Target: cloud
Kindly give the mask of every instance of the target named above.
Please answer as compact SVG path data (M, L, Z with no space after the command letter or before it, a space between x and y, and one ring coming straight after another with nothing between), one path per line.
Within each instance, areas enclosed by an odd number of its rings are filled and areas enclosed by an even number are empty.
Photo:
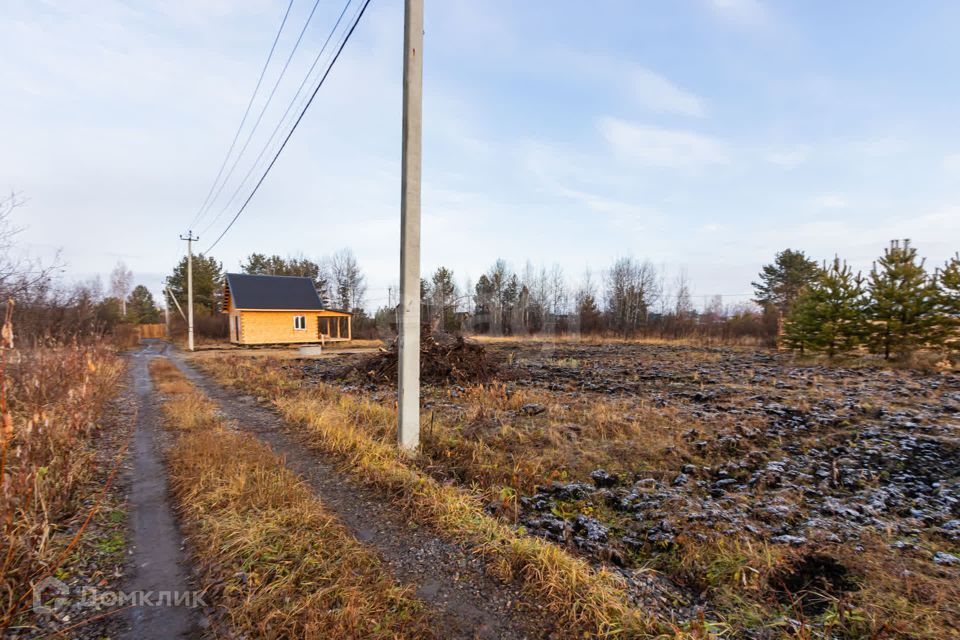
M801 246L816 258L827 258L838 252L841 258L849 259L854 268L868 269L872 261L880 254L891 239L909 237L918 248L921 256L929 257L928 266L932 267L948 257L956 250L953 238L960 236L960 206L949 205L937 208L915 217L907 218L900 216L873 216L863 220L853 220L837 217L827 220L808 220L792 226L770 227L758 230L753 236L754 246L767 250L771 247Z
M814 198L813 202L814 206L821 208L846 208L849 204L847 200L843 195L834 193L827 193Z
M804 163L808 159L810 152L809 146L799 146L791 149L782 149L773 151L767 154L765 158L770 163L790 169L795 168Z
M960 173L960 153L952 153L944 156L942 163L944 170L951 173Z
M566 78L570 77L571 69L580 82L598 84L648 111L697 117L703 117L707 110L704 100L698 95L677 85L672 79L621 56L561 48L544 51L536 61L532 72L540 73L547 69Z
M728 160L723 144L717 139L690 131L670 129L631 123L614 117L604 117L599 120L598 127L602 136L619 156L641 165L668 168L693 168L708 165L726 164Z
M631 90L637 102L649 110L662 113L675 113L702 118L705 114L705 107L700 97L677 86L663 76L642 67L637 67L630 76Z

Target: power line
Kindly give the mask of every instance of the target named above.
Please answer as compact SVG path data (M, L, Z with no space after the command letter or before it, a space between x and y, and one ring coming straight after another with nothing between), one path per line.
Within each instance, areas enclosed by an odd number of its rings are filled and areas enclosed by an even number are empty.
M245 186L251 176L260 164L260 162L273 142L304 89L337 30L353 0L347 0L334 25L300 84L297 90L260 152L223 207L201 232L205 234L213 227L220 218L231 206Z
M320 1L316 0L293 46L271 90L246 138L244 143L233 162L223 181L210 202L208 207L219 198L220 194L230 179L240 162L254 135L275 95L278 88L284 77L289 65L298 49L315 13ZM206 214L206 210L200 217Z
M209 202L214 190L219 182L228 161L232 153L249 114L265 75L292 7L294 0L290 0L273 42L254 89L237 130L216 176L201 206L188 227L194 227L200 219Z
M203 253L208 254L219 242L230 229L245 209L264 181L303 118L342 52L371 1L365 0L340 46L300 114L261 177L250 194L224 230L217 238Z

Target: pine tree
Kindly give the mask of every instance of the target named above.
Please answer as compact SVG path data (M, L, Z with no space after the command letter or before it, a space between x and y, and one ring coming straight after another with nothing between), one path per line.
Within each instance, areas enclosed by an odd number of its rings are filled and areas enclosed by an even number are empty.
M431 297L437 316L439 328L446 331L452 331L457 328L456 313L457 290L452 270L441 266L434 273L431 279Z
M887 360L894 354L902 357L908 355L918 347L931 342L935 323L936 281L925 272L923 259L918 261L916 249L905 239L902 244L895 240L875 264L870 274L869 284L870 302L868 315L870 322L868 339L871 352L882 353Z
M848 265L837 257L828 268L825 263L816 281L803 290L795 303L786 325L784 338L788 345L801 351L824 351L830 358L856 348L862 341L865 331L865 315L866 301L862 276L858 273L854 275Z
M194 307L197 312L211 315L219 312L222 299L222 264L214 258L200 254L193 258ZM187 259L185 255L175 267L171 275L167 277L165 283L171 290L182 308L186 309L187 299Z
M156 306L151 292L143 285L138 285L133 290L127 300L128 317L132 323L155 323L160 322L160 313Z
M833 264L828 268L824 266L815 289L820 292L821 300L817 307L819 327L816 336L815 343L817 348L826 352L831 358L839 353L845 353L860 345L865 334L866 306L864 279L859 272L854 276L848 265L835 257Z
M751 283L755 290L755 301L763 308L773 307L785 315L789 313L803 290L817 280L819 268L816 262L806 257L803 251L787 249L776 254L773 264L764 265L759 276L759 281Z
M955 351L960 351L960 252L946 263L937 275L937 293L936 308L937 334L939 344Z
M579 302L577 312L579 317L580 329L583 334L595 333L600 329L601 323L601 312L592 294L586 293L581 298Z
M267 256L264 254L255 252L250 254L241 266L242 271L247 274L264 275L298 276L311 278L318 293L325 304L329 302L330 295L329 286L329 281L320 264L303 256L283 258L278 255Z
M787 348L799 351L801 355L815 349L815 344L817 329L817 299L811 287L802 290L794 301L791 310L784 323L782 340L782 344Z

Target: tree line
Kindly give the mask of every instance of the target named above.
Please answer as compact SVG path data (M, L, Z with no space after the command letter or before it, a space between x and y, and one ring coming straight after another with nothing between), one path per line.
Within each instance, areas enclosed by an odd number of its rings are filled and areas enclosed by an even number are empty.
M895 240L875 262L867 276L853 270L838 257L819 266L800 252L781 252L770 270L765 269L757 289L763 294L761 301L776 306L784 313L783 344L802 353L819 352L831 357L863 349L886 358L907 358L920 349L944 350L955 353L960 352L960 253L930 272L909 240Z
M699 311L693 304L690 283L684 271L672 279L650 261L627 256L618 258L596 276L588 269L574 285L559 265L535 266L528 261L520 271L514 271L504 259L498 259L474 283L468 279L462 287L458 285L451 269L441 266L421 282L422 317L436 329L498 335L516 335L546 333L614 334L626 337L653 336L669 339L689 337L694 335L724 339L749 338L772 341L777 322L768 320L752 302L725 306L720 296L715 296ZM378 310L377 317L381 323L394 323L395 310L388 305Z

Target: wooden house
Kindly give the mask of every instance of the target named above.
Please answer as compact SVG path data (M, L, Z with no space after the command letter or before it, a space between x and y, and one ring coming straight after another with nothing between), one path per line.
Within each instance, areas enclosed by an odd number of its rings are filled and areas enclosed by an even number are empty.
M320 343L350 340L352 336L351 313L325 307L311 279L306 277L259 275L229 273L225 275L223 312L229 315L230 342L244 345L294 343Z

